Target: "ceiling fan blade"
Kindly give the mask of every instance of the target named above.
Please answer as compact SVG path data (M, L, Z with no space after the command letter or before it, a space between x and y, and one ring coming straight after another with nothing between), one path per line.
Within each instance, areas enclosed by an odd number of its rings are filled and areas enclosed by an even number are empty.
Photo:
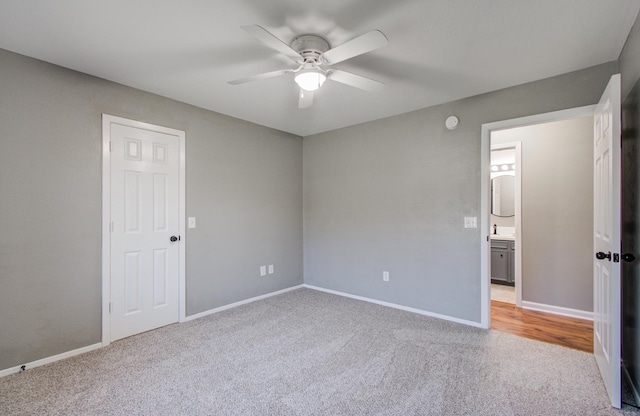
M313 102L313 97L314 93L309 91L306 91L301 88L300 87L299 98L299 103L298 107L301 109L307 108L311 107L311 106Z
M242 27L246 32L255 37L271 48L283 54L296 62L300 63L303 60L300 54L278 38L259 25L248 25Z
M389 39L379 30L373 30L351 40L326 52L322 56L326 63L330 65L340 62L365 53L379 48L387 44Z
M368 78L341 70L331 70L328 75L328 79L367 91L373 92L381 90L385 84L379 81Z
M269 72L247 77L234 80L227 82L232 85L236 85L264 79L270 78L287 74L293 72L293 70L290 70L281 70Z

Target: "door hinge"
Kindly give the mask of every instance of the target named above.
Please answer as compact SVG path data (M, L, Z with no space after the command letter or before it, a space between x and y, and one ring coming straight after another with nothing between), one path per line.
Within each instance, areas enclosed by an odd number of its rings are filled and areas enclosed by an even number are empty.
M112 147L112 143L113 142L109 141L109 152L112 152L113 151Z
M613 262L615 263L619 263L620 259L619 253L613 253Z
M110 232L113 232L114 230L114 223L112 220L110 223L109 229L110 227Z
M109 306L109 313L112 313L112 304L110 301Z

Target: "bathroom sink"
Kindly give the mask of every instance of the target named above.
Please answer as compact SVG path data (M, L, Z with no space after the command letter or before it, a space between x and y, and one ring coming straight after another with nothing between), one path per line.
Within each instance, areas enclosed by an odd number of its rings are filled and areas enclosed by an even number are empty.
M515 235L513 234L493 234L492 233L491 238L496 239L515 239Z

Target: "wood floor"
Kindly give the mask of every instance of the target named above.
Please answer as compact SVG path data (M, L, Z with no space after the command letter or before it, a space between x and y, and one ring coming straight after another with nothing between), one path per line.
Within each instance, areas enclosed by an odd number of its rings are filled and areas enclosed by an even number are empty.
M513 304L491 300L491 325L492 329L528 338L551 343L591 353L593 352L593 323L588 320L568 317L542 312L519 308Z

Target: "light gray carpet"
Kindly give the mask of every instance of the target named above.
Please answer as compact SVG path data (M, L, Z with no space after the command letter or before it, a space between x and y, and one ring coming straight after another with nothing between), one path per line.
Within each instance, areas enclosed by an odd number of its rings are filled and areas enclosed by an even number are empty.
M183 324L173 325L116 342L106 348L0 379L0 414L57 415L474 415L600 415L637 414L631 407L618 412L610 407L592 355L494 331L487 331L311 290L300 289Z

